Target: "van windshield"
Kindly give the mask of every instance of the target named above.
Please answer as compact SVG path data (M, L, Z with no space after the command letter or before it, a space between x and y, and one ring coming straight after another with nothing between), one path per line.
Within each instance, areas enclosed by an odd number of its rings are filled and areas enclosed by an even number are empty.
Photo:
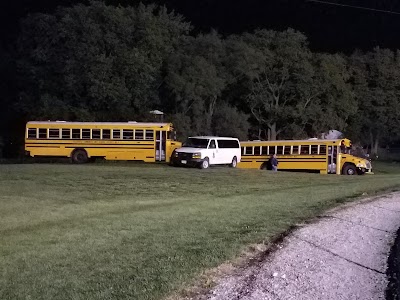
M209 139L190 138L189 138L188 138L186 142L183 145L183 147L200 148L207 148L209 140Z

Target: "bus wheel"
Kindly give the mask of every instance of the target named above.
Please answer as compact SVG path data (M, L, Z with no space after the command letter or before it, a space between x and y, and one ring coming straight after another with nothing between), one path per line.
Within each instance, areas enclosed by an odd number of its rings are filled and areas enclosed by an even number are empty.
M267 163L263 163L260 168L260 170L268 170L268 164Z
M351 164L348 164L344 166L342 174L347 175L353 175L357 174L357 170L355 166Z
M73 152L71 158L72 156L72 162L78 164L86 163L88 160L88 156L86 151L82 149L78 149Z
M237 167L237 158L235 155L235 158L234 156L230 165L230 167L235 168Z
M209 166L209 160L207 156L200 164L200 168L203 169L207 169Z

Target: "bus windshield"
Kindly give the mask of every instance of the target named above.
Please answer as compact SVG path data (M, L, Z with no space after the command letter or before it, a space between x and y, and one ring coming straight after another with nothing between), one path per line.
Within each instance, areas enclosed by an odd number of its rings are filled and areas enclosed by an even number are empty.
M188 138L186 142L183 145L183 147L200 148L207 148L209 140L209 139L190 138L189 138Z

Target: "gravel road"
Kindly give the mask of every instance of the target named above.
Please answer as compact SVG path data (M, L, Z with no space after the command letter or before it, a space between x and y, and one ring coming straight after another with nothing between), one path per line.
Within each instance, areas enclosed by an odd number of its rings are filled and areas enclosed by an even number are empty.
M212 300L224 300L239 299L243 300L282 299L294 299L298 300L307 299L358 299L362 300L375 299L385 299L385 292L387 285L386 269L387 265L387 259L397 231L400 226L400 193L394 193L389 195L352 204L329 212L314 223L306 225L294 231L278 246L278 250L269 255L260 263L238 271L233 275L219 279L216 286L206 298Z

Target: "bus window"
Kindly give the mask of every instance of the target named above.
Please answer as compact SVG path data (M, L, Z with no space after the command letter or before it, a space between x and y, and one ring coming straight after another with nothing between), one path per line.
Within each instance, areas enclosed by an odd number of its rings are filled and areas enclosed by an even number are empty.
M253 155L253 147L251 146L247 146L249 147L245 147L245 155Z
M277 154L276 150L276 146L269 146L269 155Z
M135 140L144 140L144 131L140 129L141 130L135 130Z
M62 132L62 139L70 139L71 137L71 130L69 129L63 129L61 130Z
M39 138L42 139L46 139L47 137L47 129L43 128L39 128Z
M318 153L318 145L311 145L311 154L313 155L317 155Z
M82 129L82 139L90 139L90 131L92 130L88 129Z
M277 150L276 154L278 155L283 154L283 146L277 146Z
M109 129L103 129L102 132L102 139L110 139L111 137L111 130Z
M112 134L112 139L121 139L121 130L117 129L113 129L112 132L113 136Z
M243 156L245 153L245 147L241 147L241 155Z
M133 140L133 130L123 129L123 139L126 140Z
M79 129L72 129L72 138L75 139L81 139L81 130Z
M326 145L320 145L320 152L318 152L322 155L326 155Z
M310 149L309 145L301 145L301 150L300 154L303 154L308 155L310 150Z
M154 140L154 130L146 130L145 133L145 139L148 140Z
M341 141L340 148L340 153L346 153L346 146L344 142L345 141Z
M260 155L261 153L260 148L262 147L256 146L254 148L254 155Z
M49 138L53 139L56 138L56 139L60 138L60 133L59 129L49 129Z
M101 130L99 129L92 129L92 139L100 139L101 137Z
M37 129L35 128L29 128L28 131L28 138L31 139L36 139Z
M299 146L295 145L297 146L293 146L293 147L292 150L293 148L292 153L294 155L299 154Z
M263 146L262 145L261 150L262 155L268 155L269 154L268 151L268 146Z
M284 146L284 154L286 155L290 155L291 153L291 146Z

